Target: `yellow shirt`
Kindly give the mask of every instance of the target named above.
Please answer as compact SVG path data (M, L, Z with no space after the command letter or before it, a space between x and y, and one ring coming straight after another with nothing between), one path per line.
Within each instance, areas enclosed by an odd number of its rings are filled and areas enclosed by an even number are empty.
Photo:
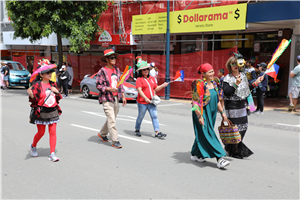
M56 72L53 72L50 80L53 82L56 82Z

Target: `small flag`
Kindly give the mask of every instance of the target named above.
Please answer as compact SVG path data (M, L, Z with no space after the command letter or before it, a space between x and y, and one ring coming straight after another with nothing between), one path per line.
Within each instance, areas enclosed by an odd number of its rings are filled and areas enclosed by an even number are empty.
M183 82L184 80L184 70L179 70L181 71L177 71L175 75L174 81L179 81Z
M278 73L280 67L276 64L273 64L270 68L266 70L265 74L269 75L271 77L275 79L273 80L276 80Z

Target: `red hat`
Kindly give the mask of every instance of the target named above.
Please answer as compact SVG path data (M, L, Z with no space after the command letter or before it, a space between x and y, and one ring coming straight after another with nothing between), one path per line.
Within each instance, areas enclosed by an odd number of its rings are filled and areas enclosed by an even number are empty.
M106 57L111 55L115 55L118 56L119 54L114 52L114 50L112 49L108 49L104 51L104 56L101 57L101 61L104 62L106 62Z
M201 65L200 65L197 70L197 71L201 71L199 72L204 73L214 68L208 63L206 63Z

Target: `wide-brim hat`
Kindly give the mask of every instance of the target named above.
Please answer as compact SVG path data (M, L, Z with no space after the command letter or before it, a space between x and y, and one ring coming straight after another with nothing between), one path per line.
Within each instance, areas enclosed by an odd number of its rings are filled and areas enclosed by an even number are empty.
M112 49L108 49L104 51L104 56L101 57L101 61L103 62L107 62L106 59L106 57L113 55L115 55L117 58L119 54L114 52L114 50Z
M141 71L139 70L150 68L149 64L145 61L141 61L136 64L136 66L139 68L135 71Z

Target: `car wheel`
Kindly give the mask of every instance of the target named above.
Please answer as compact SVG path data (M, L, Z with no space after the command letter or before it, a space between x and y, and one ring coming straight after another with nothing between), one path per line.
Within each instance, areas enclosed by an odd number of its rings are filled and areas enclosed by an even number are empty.
M83 86L82 90L82 94L84 98L90 98L91 96L89 93L90 91L88 87L87 86Z

